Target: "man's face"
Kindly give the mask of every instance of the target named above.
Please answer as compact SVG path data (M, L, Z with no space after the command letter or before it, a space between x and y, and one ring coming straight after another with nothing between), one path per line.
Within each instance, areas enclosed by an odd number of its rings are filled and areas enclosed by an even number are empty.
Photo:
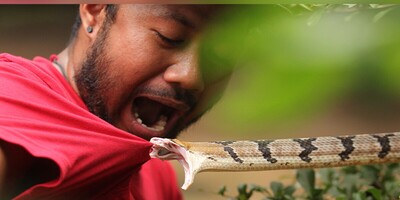
M213 105L221 94L228 79L229 73L218 77L210 76L202 70L199 61L198 53L203 31L213 14L218 11L213 7L205 6L173 6L151 5L120 5L114 23L105 23L90 48L81 69L74 77L81 96L92 112L107 121L119 128L146 139L153 137L174 137L183 129L196 120Z

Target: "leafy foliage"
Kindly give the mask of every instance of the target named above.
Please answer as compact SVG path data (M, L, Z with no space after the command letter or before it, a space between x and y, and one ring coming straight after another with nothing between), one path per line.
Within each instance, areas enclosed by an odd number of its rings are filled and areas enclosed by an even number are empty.
M271 182L269 187L254 185L242 184L237 187L237 195L233 196L228 196L226 187L223 187L218 194L232 200L249 200L256 193L260 193L265 200L292 200L296 199L315 200L329 199L346 200L389 200L400 199L400 181L398 180L400 172L400 164L396 164L377 165L355 166L340 168L326 168L317 170L313 169L303 169L297 170L295 182L286 186L282 183L278 182Z

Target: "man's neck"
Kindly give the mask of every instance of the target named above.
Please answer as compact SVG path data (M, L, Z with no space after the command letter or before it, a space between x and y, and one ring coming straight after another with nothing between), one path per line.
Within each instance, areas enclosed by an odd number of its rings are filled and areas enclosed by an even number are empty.
M60 66L64 69L65 73L65 77L68 83L70 84L77 94L79 94L75 83L73 78L74 76L74 70L73 61L72 63L70 58L71 54L71 49L69 45L67 48L66 48L61 52L57 55L58 59L57 61ZM59 68L58 70L60 71Z

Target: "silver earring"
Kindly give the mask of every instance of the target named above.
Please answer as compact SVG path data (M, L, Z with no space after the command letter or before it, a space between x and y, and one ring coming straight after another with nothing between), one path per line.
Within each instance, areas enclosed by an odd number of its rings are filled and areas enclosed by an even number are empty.
M93 27L92 26L88 26L86 29L88 33L92 33L93 31Z

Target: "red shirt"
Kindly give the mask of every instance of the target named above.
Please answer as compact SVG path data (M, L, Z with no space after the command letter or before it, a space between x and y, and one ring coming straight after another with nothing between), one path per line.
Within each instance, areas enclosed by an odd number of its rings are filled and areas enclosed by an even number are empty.
M59 175L57 179L31 187L19 195L14 199L152 199L182 199L178 188L173 170L169 163L149 158L150 143L136 136L118 129L89 112L83 102L60 73L54 68L49 60L39 57L29 60L7 54L0 54L0 140L23 147L32 158L45 158L50 160L59 167ZM42 170L46 171L46 165Z

